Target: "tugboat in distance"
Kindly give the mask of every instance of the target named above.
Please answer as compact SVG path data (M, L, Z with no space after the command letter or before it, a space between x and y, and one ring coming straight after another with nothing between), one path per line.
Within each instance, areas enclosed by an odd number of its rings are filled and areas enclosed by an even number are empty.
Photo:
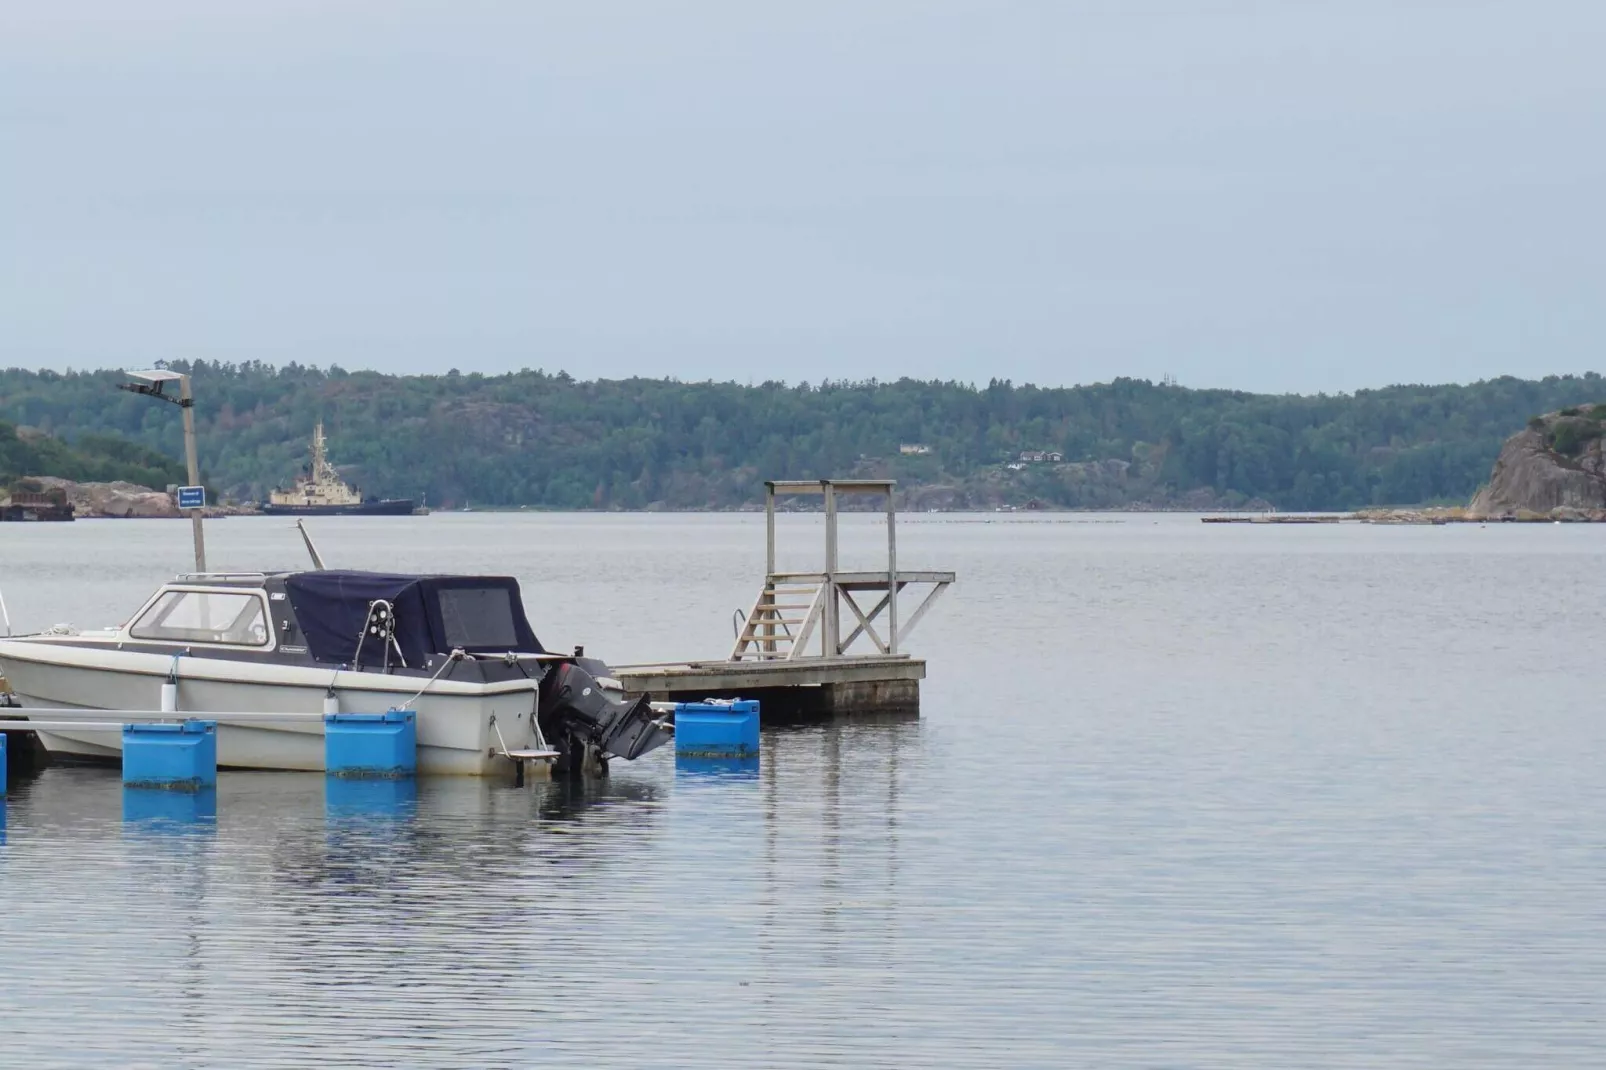
M269 500L261 506L262 513L270 515L325 516L338 515L373 515L398 516L413 515L415 502L411 499L388 499L364 498L358 489L344 482L327 459L322 421L315 426L311 462L290 490L276 488L270 493Z

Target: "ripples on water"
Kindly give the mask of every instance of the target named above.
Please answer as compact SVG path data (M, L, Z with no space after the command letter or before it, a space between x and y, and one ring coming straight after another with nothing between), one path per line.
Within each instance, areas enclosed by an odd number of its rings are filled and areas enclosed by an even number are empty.
M58 768L14 787L0 859L0 1061L9 1065L1168 1066L1580 1066L1606 1063L1603 733L1590 654L1606 639L1598 605L1606 534L1597 528L1212 530L1182 518L922 518L901 527L901 561L960 570L961 583L914 638L933 665L922 720L767 731L758 774L680 773L662 751L585 787L426 780L401 797L327 798L321 776L223 773L211 822L143 820L111 771ZM318 536L327 558L519 574L543 637L625 661L708 653L728 647L729 609L750 600L762 553L762 521L749 517L447 517L328 525ZM14 616L32 624L116 620L184 559L179 525L82 523L46 542L35 527L0 526L1 584ZM225 568L296 563L287 524L232 520L209 529L209 548ZM845 546L868 559L881 535L869 518L849 518Z

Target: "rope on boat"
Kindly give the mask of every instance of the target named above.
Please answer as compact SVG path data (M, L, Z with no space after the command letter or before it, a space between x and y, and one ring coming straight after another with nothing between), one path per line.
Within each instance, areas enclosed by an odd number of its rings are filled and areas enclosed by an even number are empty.
M450 654L444 659L441 666L419 691L413 694L410 698L395 709L408 709L434 683L438 680L447 668L455 662L466 658L468 654L461 648L454 648Z
M490 717L490 726L495 733L502 752L505 755L509 753L509 749L498 725L496 716L493 712Z

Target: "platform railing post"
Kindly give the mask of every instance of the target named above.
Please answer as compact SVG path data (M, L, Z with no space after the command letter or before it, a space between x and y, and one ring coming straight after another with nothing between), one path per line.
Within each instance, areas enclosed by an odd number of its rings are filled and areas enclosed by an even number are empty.
M831 481L823 481L825 513L825 573L824 580L826 588L825 617L823 632L823 652L828 656L840 655L839 642L840 635L838 593L836 583L836 575L838 568L837 504L834 486Z
M766 481L766 573L763 591L769 593L768 602L772 604L776 601L773 595L776 569L776 542L775 487L773 481ZM761 614L766 621L759 632L767 641L759 645L759 651L771 654L775 652L776 626L773 622L777 612L771 610ZM760 594L760 605L765 601L765 593Z
M776 498L774 482L766 482L766 583L772 582L776 569L776 520L775 512Z
M895 521L896 513L893 489L889 486L886 492L887 504L886 518L887 528L888 572L888 653L896 655L898 648L898 616L897 603L898 587L897 574Z

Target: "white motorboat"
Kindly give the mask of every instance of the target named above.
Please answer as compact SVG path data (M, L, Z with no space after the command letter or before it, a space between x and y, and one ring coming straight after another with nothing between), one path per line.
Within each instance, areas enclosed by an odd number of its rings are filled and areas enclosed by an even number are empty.
M218 720L218 764L236 768L322 770L322 724L314 719L230 723L228 714L377 712L400 707L416 710L419 772L485 775L511 768L509 754L550 747L559 753L558 770L573 770L598 757L636 758L670 738L644 696L626 696L598 660L544 651L525 617L516 579L493 576L425 576L322 570L310 572L183 575L164 585L121 628L78 632L67 630L0 640L0 669L24 707L112 711L169 709ZM37 733L51 755L84 759L117 759L122 746L119 732L52 730Z

